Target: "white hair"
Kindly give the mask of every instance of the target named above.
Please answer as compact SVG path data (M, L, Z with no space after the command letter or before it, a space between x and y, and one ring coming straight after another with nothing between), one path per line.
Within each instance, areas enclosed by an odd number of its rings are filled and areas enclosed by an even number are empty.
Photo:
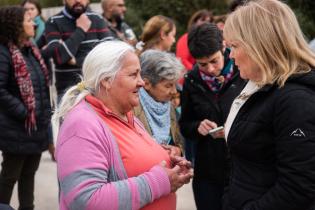
M128 52L134 52L134 48L130 45L124 42L120 41L107 41L97 45L94 49L92 49L85 59L82 67L83 77L81 83L73 86L68 89L62 98L60 103L52 116L54 123L58 123L63 120L63 119L67 113L83 99L90 94L94 95L97 94L100 88L100 82L105 79L112 81L115 77L116 73L120 70L123 64L123 60L125 56Z

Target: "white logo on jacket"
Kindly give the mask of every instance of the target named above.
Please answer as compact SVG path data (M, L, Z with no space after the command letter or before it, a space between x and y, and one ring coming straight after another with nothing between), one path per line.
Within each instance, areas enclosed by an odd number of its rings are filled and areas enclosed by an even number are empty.
M293 131L290 135L290 136L299 137L306 137L303 131L299 128L297 128L297 129Z

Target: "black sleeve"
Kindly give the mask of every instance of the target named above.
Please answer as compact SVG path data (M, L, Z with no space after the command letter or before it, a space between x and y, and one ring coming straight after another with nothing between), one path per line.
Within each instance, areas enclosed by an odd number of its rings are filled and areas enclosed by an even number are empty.
M49 58L51 57L53 58L56 65L61 65L66 63L73 58L75 58L81 42L85 39L86 34L85 33L81 28L77 27L72 33L70 37L64 40L62 40L61 32L59 31L58 22L50 19L46 23L45 34L47 46L42 49L42 53L45 58ZM61 20L59 24L62 23Z
M200 138L201 136L198 132L198 127L200 123L200 120L196 120L194 117L193 109L192 108L193 104L191 103L190 94L190 89L189 82L185 80L183 87L183 89L181 95L181 115L179 120L180 130L182 134L184 137L195 141L196 137Z
M243 209L246 210L278 210L282 209L289 210L310 209L315 200L315 113L314 111L315 97L314 91L296 90L280 96L278 102L275 104L276 110L274 114L275 118L273 127L276 136L275 140L277 159L278 178L276 183L258 200L248 202Z
M10 74L14 74L11 62L9 51L3 47L0 47L0 105L2 110L8 114L20 120L25 120L27 115L27 111L25 106L21 99L12 94L9 90L9 88Z

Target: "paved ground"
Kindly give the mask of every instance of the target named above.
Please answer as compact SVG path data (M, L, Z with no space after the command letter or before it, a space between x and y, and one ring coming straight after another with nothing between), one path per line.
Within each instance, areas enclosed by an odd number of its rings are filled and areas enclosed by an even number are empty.
M45 152L42 157L42 158L39 170L37 173L35 181L35 210L58 210L58 202L57 198L58 194L56 174L56 167L55 163L50 160L49 153ZM177 195L177 210L194 210L196 209L194 204L192 192L191 187L191 183L178 190ZM16 189L15 188L11 203L11 205L17 210L18 205ZM0 156L0 160L2 161L2 156Z

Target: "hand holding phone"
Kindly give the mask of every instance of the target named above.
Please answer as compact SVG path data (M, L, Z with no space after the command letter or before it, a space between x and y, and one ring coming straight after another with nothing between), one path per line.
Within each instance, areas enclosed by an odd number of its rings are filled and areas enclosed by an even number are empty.
M219 127L209 130L208 134L210 134L210 135L223 130L225 128L223 126L219 126Z

